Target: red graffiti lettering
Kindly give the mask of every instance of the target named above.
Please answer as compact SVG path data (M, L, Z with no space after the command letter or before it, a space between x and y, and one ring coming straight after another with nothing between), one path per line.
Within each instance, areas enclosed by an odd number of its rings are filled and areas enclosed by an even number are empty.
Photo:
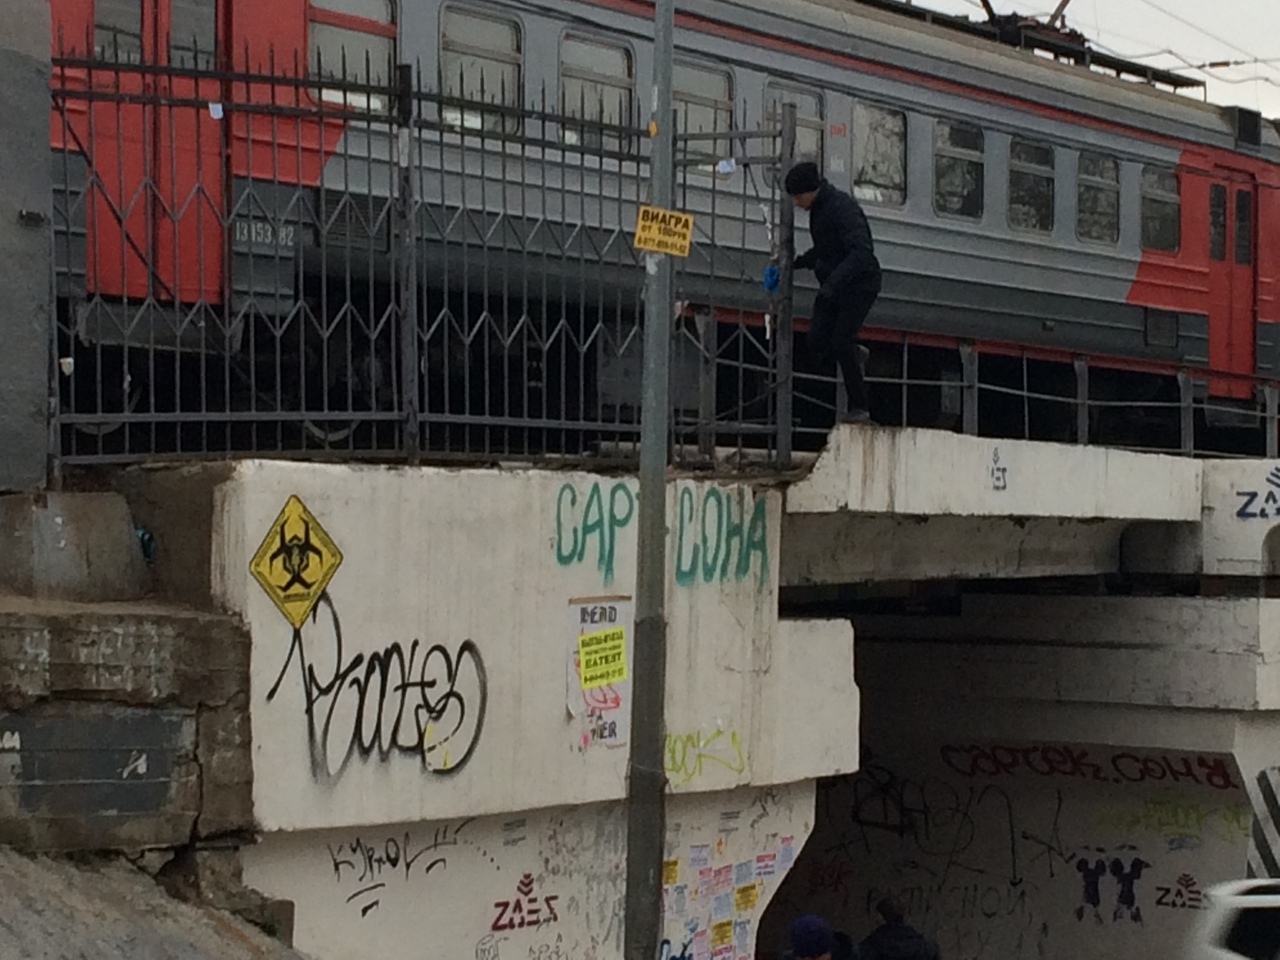
M1229 758L1209 755L1175 755L1121 751L1105 754L1095 761L1088 748L1060 744L1017 746L1009 745L949 744L940 747L940 758L949 769L967 778L1002 778L1028 774L1043 778L1077 778L1103 782L1126 783L1190 782L1220 790L1237 789L1239 785L1232 776Z

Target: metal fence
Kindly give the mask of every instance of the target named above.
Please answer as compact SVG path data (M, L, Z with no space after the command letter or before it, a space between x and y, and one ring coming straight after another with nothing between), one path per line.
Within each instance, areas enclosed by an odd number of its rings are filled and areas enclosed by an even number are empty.
M406 68L382 84L284 77L58 59L52 85L56 322L54 336L55 461L68 464L237 455L367 458L632 460L639 436L644 261L630 243L638 205L648 198L650 141L642 129L582 118L632 114L541 97L538 107L503 106L506 90L468 100L443 96ZM793 329L790 263L792 220L777 181L795 142L794 108L785 108L778 128L733 133L688 131L677 138L677 204L696 219L691 256L678 262L670 376L674 457L683 464L734 461L789 467L793 450L817 450L844 405L840 387ZM1206 370L1109 369L1068 354L870 330L872 412L879 423L1191 453L1274 456L1278 434L1275 384L1230 383L1235 400L1210 399ZM782 267L783 285L772 300L760 288L761 269L771 260Z
M465 100L440 95L403 68L392 85L298 79L61 59L54 63L53 110L58 455L66 463L238 454L415 458L420 456L630 458L638 441L644 265L629 236L648 190L650 142L641 129L581 119L604 111L501 106L502 95ZM681 140L677 160L680 204L697 218L692 253L678 268L679 309L672 353L673 423L678 456L703 456L716 446L773 447L777 381L773 332L748 318L767 306L758 279L776 244L778 142L777 130L734 138L737 161L716 166L696 132Z

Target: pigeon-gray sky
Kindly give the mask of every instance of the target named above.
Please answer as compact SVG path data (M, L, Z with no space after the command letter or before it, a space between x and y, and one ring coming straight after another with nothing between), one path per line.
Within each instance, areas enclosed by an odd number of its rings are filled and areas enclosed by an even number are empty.
M1067 25L1082 32L1101 50L1206 79L1210 101L1258 109L1269 118L1280 119L1280 3L1275 0L1071 0L1066 12ZM1057 5L1057 0L991 0L997 12L1048 16ZM981 20L986 18L979 0L913 0L917 5ZM1234 66L1203 70L1181 69L1229 60Z

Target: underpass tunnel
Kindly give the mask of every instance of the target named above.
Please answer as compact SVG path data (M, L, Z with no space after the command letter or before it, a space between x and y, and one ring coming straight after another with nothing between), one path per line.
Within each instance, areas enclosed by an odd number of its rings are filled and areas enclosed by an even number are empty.
M850 617L855 627L855 674L862 698L860 772L819 782L813 832L761 921L756 956L776 958L785 947L788 924L801 913L819 913L857 942L875 930L877 902L891 896L905 906L909 923L937 942L943 960L1076 960L1081 957L1133 959L1179 957L1191 941L1211 887L1246 875L1252 860L1265 872L1273 833L1260 783L1275 762L1275 714L1242 719L1248 693L1236 689L1233 624L1254 631L1233 600L1108 595L1105 583L1040 584L1034 595L1010 593L1018 587L968 583L828 587L790 593L794 608ZM818 717L840 704L813 704Z

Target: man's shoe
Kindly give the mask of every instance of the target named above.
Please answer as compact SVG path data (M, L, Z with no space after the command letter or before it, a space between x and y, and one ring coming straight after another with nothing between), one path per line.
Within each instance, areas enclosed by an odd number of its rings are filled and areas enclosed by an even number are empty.
M867 410L851 410L840 418L840 423L849 424L873 424L872 418Z

